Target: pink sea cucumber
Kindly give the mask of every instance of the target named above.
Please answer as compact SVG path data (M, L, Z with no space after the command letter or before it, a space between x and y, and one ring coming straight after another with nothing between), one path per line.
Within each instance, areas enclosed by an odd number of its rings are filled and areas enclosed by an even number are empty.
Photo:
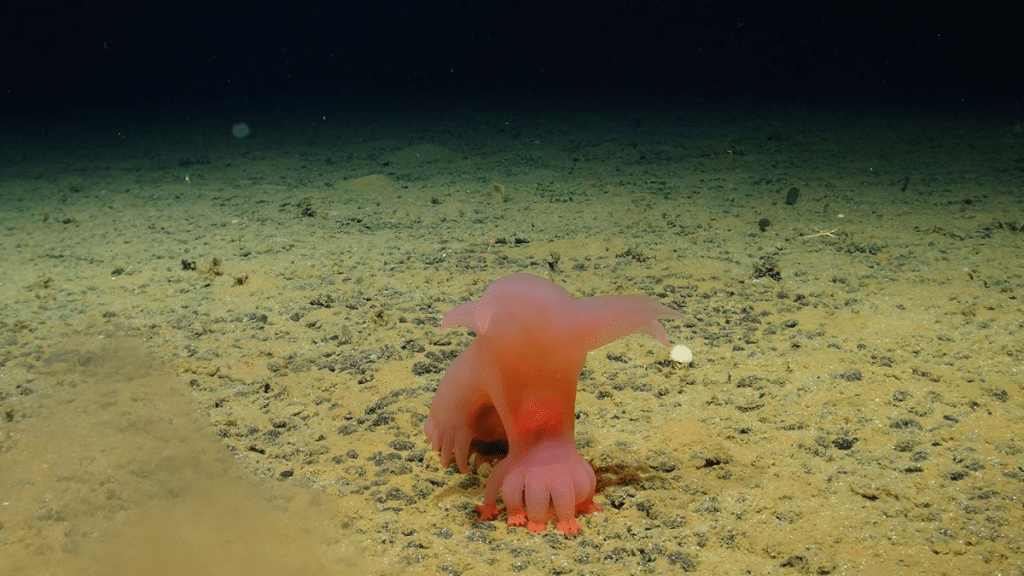
M581 532L575 516L601 510L593 501L596 484L593 468L574 448L576 385L589 351L632 333L647 333L667 346L670 340L658 319L683 316L652 298L643 295L601 296L578 299L556 283L530 274L517 272L490 283L480 299L455 306L442 320L441 329L462 325L475 332L476 338L452 363L438 386L424 429L444 467L454 459L461 473L467 473L470 444L474 438L485 441L508 440L509 454L493 468L485 486L484 502L477 508L481 519L492 519L498 515L497 499L500 492L509 525L524 526L531 532L545 531L548 520L556 519L556 527L569 538Z

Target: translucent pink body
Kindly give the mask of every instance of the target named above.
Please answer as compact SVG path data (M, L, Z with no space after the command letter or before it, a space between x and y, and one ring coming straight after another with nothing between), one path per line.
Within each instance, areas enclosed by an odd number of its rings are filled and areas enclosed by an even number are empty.
M575 298L562 287L534 275L521 273L505 276L490 284L479 300L458 305L446 314L441 324L442 329L463 325L476 332L476 338L452 363L438 386L424 429L445 468L454 459L460 472L468 474L469 447L474 437L486 441L508 439L509 453L492 471L486 485L483 504L477 507L481 519L492 519L498 515L497 498L501 495L509 525L524 526L532 532L544 532L549 520L556 519L556 527L569 538L581 532L575 515L600 510L593 502L596 484L593 468L574 448L574 406L577 381L589 351L632 333L647 333L668 346L668 337L658 319L683 317L650 297L636 295Z

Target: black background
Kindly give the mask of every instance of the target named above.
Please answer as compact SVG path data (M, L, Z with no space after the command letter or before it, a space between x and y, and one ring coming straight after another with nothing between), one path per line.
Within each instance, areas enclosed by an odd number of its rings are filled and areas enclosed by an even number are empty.
M1001 9L969 4L903 3L597 1L593 2L268 2L86 2L67 6L4 2L2 10L2 62L4 112L59 110L66 106L177 105L266 98L361 99L457 95L537 98L572 95L776 99L816 102L954 103L1017 108L1024 77L1020 64L1020 37L1011 2Z

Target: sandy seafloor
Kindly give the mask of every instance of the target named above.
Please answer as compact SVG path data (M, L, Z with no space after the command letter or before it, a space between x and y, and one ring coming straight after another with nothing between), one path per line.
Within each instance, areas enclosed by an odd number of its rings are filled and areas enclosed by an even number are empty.
M556 104L438 102L270 113L180 114L143 121L113 114L8 122L0 178L0 562L3 574L627 574L1024 574L1024 308L1024 138L1018 118L979 112L799 105L619 103L567 101ZM439 331L442 315L502 275L523 270L552 278L577 296L642 292L684 313L685 320L664 322L672 340L694 349L693 366L672 365L666 349L648 336L630 336L591 353L578 390L577 444L598 471L600 512L580 519L584 533L576 540L475 520L485 480L441 469L421 430L433 392L448 362L472 340L464 329ZM253 129L245 140L231 135L238 120Z

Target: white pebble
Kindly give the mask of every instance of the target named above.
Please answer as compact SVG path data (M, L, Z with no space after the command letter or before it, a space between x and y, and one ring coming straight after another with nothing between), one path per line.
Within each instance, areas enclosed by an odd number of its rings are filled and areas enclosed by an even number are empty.
M675 345L671 351L670 356L673 361L685 364L689 364L693 359L693 353L691 349L683 345Z

